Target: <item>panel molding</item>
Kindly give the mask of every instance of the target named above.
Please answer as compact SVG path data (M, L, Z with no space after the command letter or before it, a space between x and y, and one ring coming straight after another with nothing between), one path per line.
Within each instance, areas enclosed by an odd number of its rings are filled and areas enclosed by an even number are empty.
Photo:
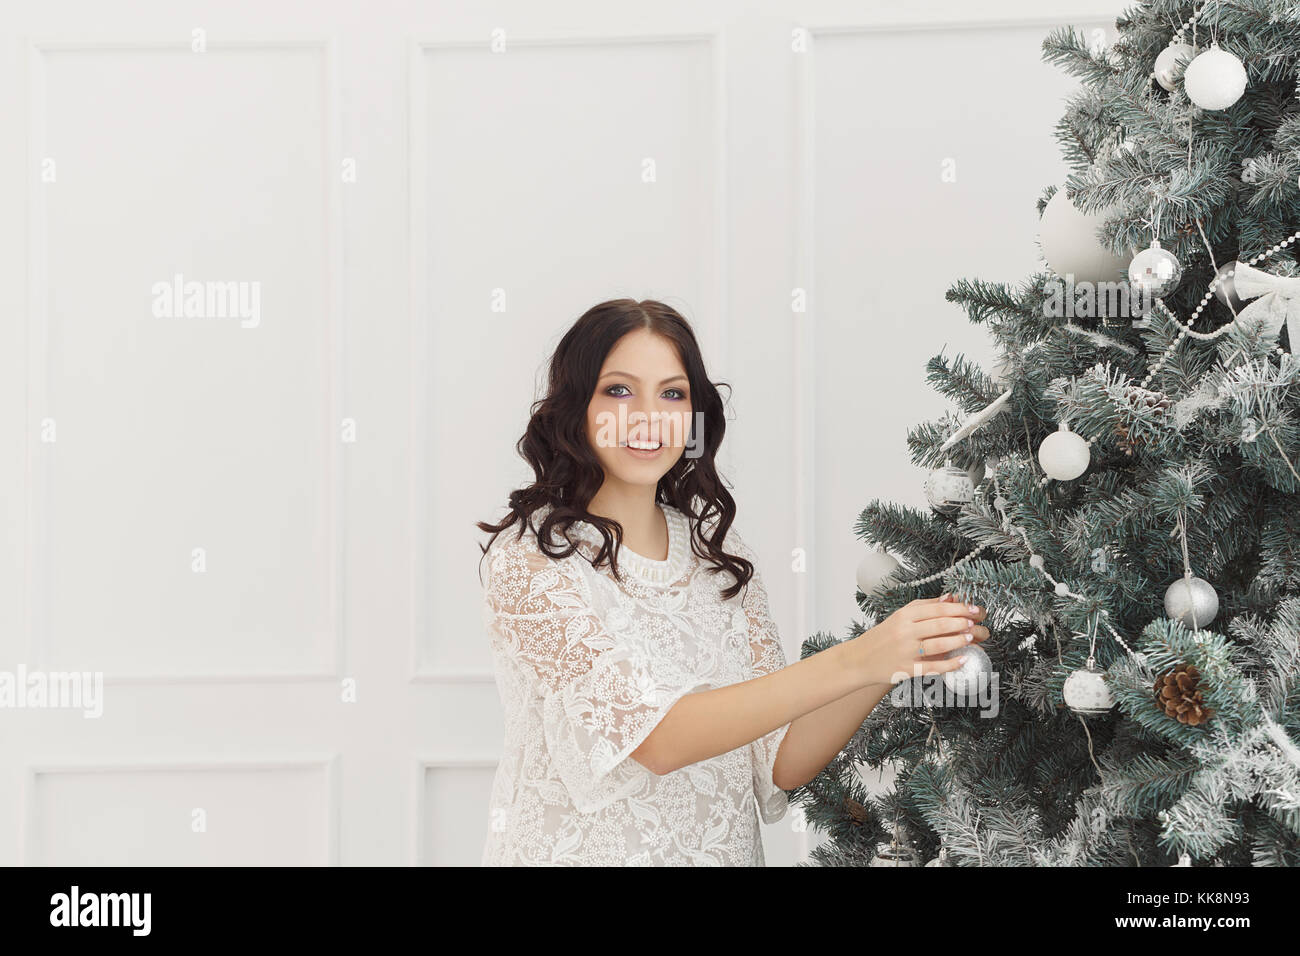
M326 263L329 274L326 295L326 397L328 420L324 423L327 464L324 519L328 544L327 592L330 644L323 669L215 674L182 672L152 674L104 673L104 683L116 685L278 680L290 682L338 680L346 673L345 590L344 582L346 533L343 491L345 486L344 455L338 430L344 413L346 376L343 306L343 230L341 177L338 165L341 157L340 84L338 46L335 38L233 39L225 37L207 42L208 53L226 50L314 50L322 57L323 168L325 175ZM27 402L25 457L26 502L24 619L29 661L45 670L51 564L46 525L42 518L50 508L50 466L40 444L38 423L50 407L47 214L45 187L38 177L47 139L46 54L52 52L189 52L190 46L182 40L83 39L51 37L27 41L28 179Z
M20 809L19 866L36 865L28 858L36 842L36 826L37 810L35 792L39 777L60 774L111 773L233 772L319 769L325 771L327 783L327 831L325 841L328 865L339 866L341 785L340 754L333 752L322 754L309 754L254 760L228 760L220 759L189 761L149 760L114 762L38 761L25 765Z
M431 211L423 174L428 153L429 131L424 128L426 79L424 66L426 54L443 50L488 50L484 35L412 40L408 48L409 78L408 154L411 348L411 449L410 513L412 517L411 592L409 651L409 683L495 683L493 669L422 666L421 642L430 634L432 519L425 492L434 469L429 438L432 391L429 386L430 352L435 339L423 268L428 252L424 229ZM506 40L512 48L660 44L702 44L707 48L711 66L712 119L711 164L714 227L711 293L714 302L700 304L716 313L704 337L716 368L726 368L730 338L729 225L727 86L727 62L722 31L706 31L630 33L568 33L512 35ZM719 465L734 473L731 446L725 446Z
M410 862L411 866L425 866L434 865L426 858L425 847L430 830L428 816L428 802L425 783L428 769L480 769L497 768L501 757L484 754L428 756L417 759L414 769L414 804L415 819L407 831L412 835ZM484 811L490 811L490 807L483 807Z

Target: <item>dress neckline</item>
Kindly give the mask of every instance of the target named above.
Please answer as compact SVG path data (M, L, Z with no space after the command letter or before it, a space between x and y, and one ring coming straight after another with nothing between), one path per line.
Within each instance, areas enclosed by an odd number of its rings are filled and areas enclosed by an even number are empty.
M667 558L660 560L653 559L634 551L624 544L619 547L618 558L620 569L625 569L641 580L651 584L666 585L678 579L687 569L690 559L690 531L689 520L680 510L670 504L662 503L658 505L665 517L669 542ZM599 529L589 522L580 520L570 525L570 531L598 549L603 542Z

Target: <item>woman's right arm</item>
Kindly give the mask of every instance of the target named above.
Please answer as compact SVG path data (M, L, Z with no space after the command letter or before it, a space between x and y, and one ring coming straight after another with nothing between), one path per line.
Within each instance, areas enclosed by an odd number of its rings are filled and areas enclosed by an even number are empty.
M943 673L961 667L962 658L945 659L942 655L969 642L963 633L972 625L969 616L950 616L954 603L917 599L861 635L758 678L684 696L678 700L639 747L631 755L650 770L661 775L741 747L821 707L874 684L886 688L910 677ZM925 656L918 654L924 640Z

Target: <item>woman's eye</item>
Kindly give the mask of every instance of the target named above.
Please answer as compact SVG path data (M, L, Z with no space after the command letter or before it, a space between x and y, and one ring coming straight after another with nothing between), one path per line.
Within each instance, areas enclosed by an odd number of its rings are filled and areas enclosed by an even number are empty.
M605 394L615 398L628 397L631 393L627 386L619 384L615 384L607 387L604 391ZM663 393L664 397L674 401L680 401L686 399L686 394L683 389L675 388L668 388Z

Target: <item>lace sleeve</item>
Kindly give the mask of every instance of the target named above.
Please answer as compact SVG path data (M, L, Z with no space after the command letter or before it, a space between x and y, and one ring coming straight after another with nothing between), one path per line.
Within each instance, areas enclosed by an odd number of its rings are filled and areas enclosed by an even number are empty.
M579 812L594 812L622 797L639 782L636 774L614 772L648 736L681 696L708 687L709 682L671 667L638 642L629 627L610 629L595 612L581 571L571 560L555 560L542 553L526 533L523 539L502 540L491 549L485 599L490 630L502 653L520 664L542 698L543 734L559 775Z
M737 535L734 542L729 533L726 548L755 563L754 573L741 595L741 605L748 619L750 657L754 677L766 675L787 666L777 626L771 616L767 596L754 554ZM783 818L788 808L788 794L773 782L773 769L779 748L790 727L788 723L750 743L754 791L760 815L764 823L774 823Z

